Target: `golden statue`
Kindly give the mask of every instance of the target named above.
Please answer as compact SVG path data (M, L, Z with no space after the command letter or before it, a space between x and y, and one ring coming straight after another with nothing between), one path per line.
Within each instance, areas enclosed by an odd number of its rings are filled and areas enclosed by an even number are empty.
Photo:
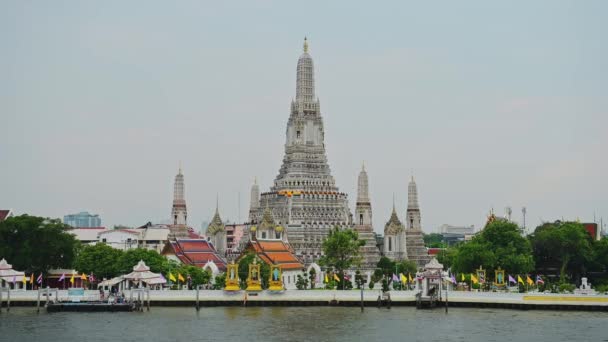
M256 261L258 259L254 259L253 264L252 262L249 266L249 271L247 281L247 286L246 290L249 291L262 291L261 285L260 266Z
M504 286L506 285L505 280L505 271L498 267L497 271L496 269L495 272L495 280L494 285L498 286L499 287Z
M269 286L268 290L273 291L283 291L282 274L281 267L278 265L272 265L270 268Z
M227 268L225 283L225 286L224 290L227 291L238 291L240 290L238 273L238 265L233 262L229 264L228 263Z

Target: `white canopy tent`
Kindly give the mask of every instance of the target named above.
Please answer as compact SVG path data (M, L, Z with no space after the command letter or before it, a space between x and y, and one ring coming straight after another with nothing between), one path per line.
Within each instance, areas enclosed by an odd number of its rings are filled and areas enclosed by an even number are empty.
M122 279L129 280L135 282L143 282L149 285L160 285L166 283L166 279L160 274L155 273L151 272L149 267L145 263L143 260L140 260L137 265L133 266L133 272L123 276Z
M21 282L24 276L24 272L16 271L12 269L12 265L7 263L7 261L3 258L0 262L0 279L8 283L13 283L15 288L19 282Z

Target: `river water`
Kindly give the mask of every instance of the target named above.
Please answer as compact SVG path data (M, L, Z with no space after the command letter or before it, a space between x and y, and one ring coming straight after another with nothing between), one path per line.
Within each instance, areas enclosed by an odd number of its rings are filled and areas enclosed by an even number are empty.
M557 341L608 341L608 312L523 311L495 309L451 308L447 315L441 310L417 310L412 307L394 307L390 309L366 308L362 314L357 307L227 307L202 308L198 313L192 308L170 308L152 307L150 312L136 313L46 313L36 314L34 308L12 308L8 314L4 309L0 316L0 341L228 341L427 341L528 341L532 342Z

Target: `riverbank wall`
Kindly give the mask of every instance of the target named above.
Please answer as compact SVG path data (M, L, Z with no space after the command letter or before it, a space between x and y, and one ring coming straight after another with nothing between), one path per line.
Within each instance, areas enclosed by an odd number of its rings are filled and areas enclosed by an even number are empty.
M198 302L198 307L229 306L361 306L361 291L354 290L348 291L326 290L288 290L280 292L274 292L264 291L255 293L243 291L232 292L208 290L192 290L181 290L175 291L162 290L158 291L149 291L150 306L165 306L196 307ZM542 294L449 291L447 301L448 307L466 307L499 308L527 310L567 310L590 311L608 311L608 296L604 295ZM38 306L38 291L29 291L18 290L10 292L10 306ZM416 306L415 291L390 291L391 301L390 306ZM369 307L378 305L379 290L363 290L363 305ZM51 291L49 295L50 300L70 301L66 290ZM84 297L78 298L82 301L99 300L99 293L95 291L85 291ZM441 298L437 303L436 309L444 309L446 302L445 292L443 292ZM128 289L125 293L125 298L137 298L137 293L132 293ZM44 306L47 299L43 291L40 297L40 305ZM5 291L1 304L4 308L8 305ZM141 297L147 306L147 294L142 292Z

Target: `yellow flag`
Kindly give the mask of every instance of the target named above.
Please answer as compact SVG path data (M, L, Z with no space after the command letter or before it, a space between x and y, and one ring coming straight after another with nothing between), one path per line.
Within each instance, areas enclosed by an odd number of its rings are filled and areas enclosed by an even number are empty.
M34 281L33 272L30 276L30 284L33 284Z
M325 283L328 283L329 281L327 274L325 274L325 278L324 279Z
M334 273L334 279L339 282L340 282L340 280L338 276Z
M463 273L461 275L461 281L464 282L465 281L465 277Z
M529 285L533 285L534 283L532 279L528 276L526 276L526 281Z
M413 282L413 277L412 279L411 273L408 274L409 278L409 282Z
M24 273L22 280L23 284L26 284L27 283L27 279Z
M174 281L172 282L176 282L177 280L173 274L171 273L169 273L169 280Z
M476 276L472 274L471 275L471 281L476 284L478 283L478 280Z
M405 277L401 272L400 277L402 283L407 283L407 277Z
M185 280L185 278L180 274L182 273L178 273L178 280L184 282Z
M518 275L517 278L518 283L524 284L524 282L522 278Z
M70 283L73 284L74 284L75 280L75 277L73 273L70 279Z

